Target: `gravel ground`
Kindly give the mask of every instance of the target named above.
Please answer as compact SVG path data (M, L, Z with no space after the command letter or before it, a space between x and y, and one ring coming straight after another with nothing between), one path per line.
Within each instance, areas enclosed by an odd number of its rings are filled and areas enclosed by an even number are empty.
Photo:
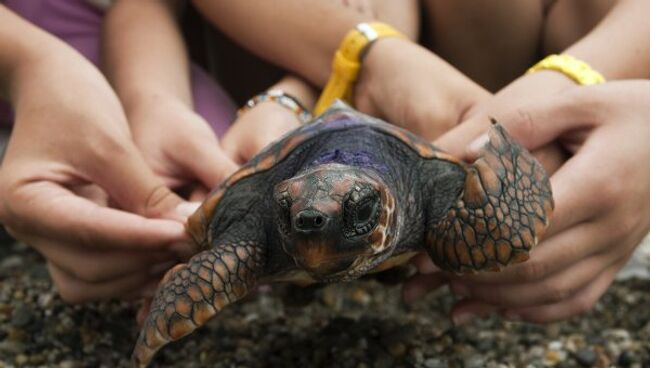
M401 304L398 287L387 287L370 281L328 286L315 292L312 302L303 299L305 292L291 292L291 302L286 301L289 290L279 287L259 292L248 300L227 309L207 326L188 338L166 347L153 366L168 367L465 367L605 367L614 366L650 368L650 280L643 278L650 266L650 243L639 252L630 272L614 284L593 310L585 316L560 323L543 326L508 322L495 317L475 322L463 327L454 327L446 316L454 299L447 290L441 290L410 306ZM137 332L134 323L135 306L117 302L68 307L58 297L53 289L41 258L21 244L10 244L5 240L0 246L0 367L126 367Z

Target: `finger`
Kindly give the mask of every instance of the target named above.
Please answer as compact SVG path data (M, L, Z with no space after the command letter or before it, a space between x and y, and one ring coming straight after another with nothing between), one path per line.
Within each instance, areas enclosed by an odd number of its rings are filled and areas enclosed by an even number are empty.
M467 146L478 137L487 132L491 124L490 118L482 115L479 117L470 119L465 121L448 131L433 142L435 146L461 159L468 160L467 153ZM487 143L486 139L483 143Z
M551 176L559 170L559 169L570 157L560 144L557 142L553 142L539 148L533 152L531 152L533 155L540 163L548 175Z
M411 303L415 302L428 293L442 286L447 282L447 278L445 274L441 272L424 275L425 274L418 274L407 281L404 285L402 291L402 297L406 303Z
M494 118L501 124L516 141L529 150L537 149L555 140L562 135L570 131L574 131L592 127L598 125L601 120L597 113L596 105L600 103L598 97L581 90L572 89L567 93L556 94L503 112L493 117L478 116L464 123L476 126L480 125L482 120L484 127L488 118ZM474 158L478 156L482 147L488 140L487 133L484 132L469 143L463 157Z
M466 283L456 280L451 280L451 288L455 293L493 305L512 308L518 308L553 303L558 303L569 298L596 278L603 270L620 261L620 254L608 252L589 257L573 264L569 267L553 274L548 277L530 282L521 282L513 279L511 283L495 284L480 284Z
M119 279L108 282L96 284L88 283L82 281L75 278L51 263L48 263L48 269L62 299L67 302L76 304L94 301L108 300L114 298L121 298L125 295L133 295L137 290L141 290L153 278L146 272L127 275Z
M526 308L519 308L509 309L503 312L505 318L513 320L524 320L537 323L548 323L563 320L589 311L606 291L618 272L625 262L619 262L603 272L593 280L590 284L567 300L557 303Z
M413 258L412 262L417 268L419 273L424 274L429 274L442 271L441 269L434 264L430 257L426 252L422 252Z
M160 273L160 267L169 267L178 262L178 256L172 251L148 251L110 250L110 251L77 247L62 244L46 239L34 239L34 237L23 237L25 243L33 247L47 259L59 268L78 279L90 283L101 283L129 274L146 271L153 275Z
M202 186L198 186L194 188L193 189L189 195L188 200L192 202L200 202L204 201L207 197L211 191L207 188Z
M486 317L492 314L499 312L502 308L474 299L467 298L460 301L453 306L451 312L451 317L454 324L458 326L466 324L477 318Z
M101 206L75 195L69 191L51 182L36 182L23 185L12 194L13 198L9 210L9 225L19 233L56 239L62 243L68 243L89 248L140 249L165 249L174 243L188 243L189 237L185 231L183 224L177 221L145 218L137 215Z
M149 313L152 301L152 297L145 297L141 306L138 310L136 319L139 327L142 327L143 324L145 319Z
M86 168L89 180L97 184L104 189L120 208L151 218L165 218L176 219L175 209L182 199L172 192L165 184L150 168L135 146L131 144L114 144L109 152L99 156L97 161L93 161L93 165Z
M238 169L238 165L220 148L217 140L213 137L215 139L203 139L196 142L190 146L190 149L180 150L174 153L175 159L193 175L201 181L206 187L211 188L216 186L223 180L229 176Z

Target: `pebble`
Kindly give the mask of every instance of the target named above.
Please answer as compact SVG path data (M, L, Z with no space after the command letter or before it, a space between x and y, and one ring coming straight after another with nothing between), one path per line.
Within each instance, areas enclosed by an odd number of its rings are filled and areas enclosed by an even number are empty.
M597 357L593 350L589 349L581 349L575 353L575 358L578 363L582 366L585 367L589 367L593 366L596 362L597 361Z
M20 327L24 327L28 325L32 320L34 316L32 309L28 306L24 304L20 303L16 305L16 306L12 313L12 317L11 321L13 326Z
M650 362L650 352L645 347L650 339L650 281L629 279L615 282L593 311L568 321L544 326L503 321L496 316L477 320L461 327L454 327L447 316L455 300L447 289L437 291L408 306L402 305L399 287L390 287L369 281L336 284L307 290L301 303L283 305L281 287L277 284L221 311L218 317L189 337L163 349L155 365L173 368L210 366L220 368L263 366L301 367L306 366L330 366L346 368L405 367L427 368L462 367L512 368L517 367L606 367L613 366L644 368L641 362ZM122 302L95 303L82 306L66 306L53 290L40 257L25 246L14 246L0 263L7 267L6 258L15 257L8 263L11 268L0 273L0 367L56 367L60 368L103 367L128 367L131 350L138 332L134 322L135 306Z
M443 360L439 358L429 358L424 361L424 366L427 368L442 368L447 367L447 363Z
M22 354L18 354L15 359L15 363L20 366L22 366L28 363L29 359L26 355Z
M618 357L617 362L619 366L624 367L628 367L633 364L635 360L633 354L627 351L623 351Z

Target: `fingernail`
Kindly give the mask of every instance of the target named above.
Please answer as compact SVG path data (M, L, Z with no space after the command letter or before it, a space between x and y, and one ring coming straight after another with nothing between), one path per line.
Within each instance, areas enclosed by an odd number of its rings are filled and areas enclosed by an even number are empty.
M470 313L464 312L466 313L461 313L453 314L452 316L452 320L454 325L459 326L464 325L470 322L476 318L476 315Z
M176 213L184 217L188 217L194 213L198 208L201 204L200 202L183 202L176 206Z
M480 151L489 141L489 137L487 133L484 133L474 140L469 144L467 149L470 154L474 156L478 155Z
M177 262L173 261L170 261L158 264L157 264L149 268L149 274L152 276L157 276L166 271L175 265Z
M468 297L470 294L469 289L467 285L459 282L451 282L450 287L453 294L458 297L463 298Z

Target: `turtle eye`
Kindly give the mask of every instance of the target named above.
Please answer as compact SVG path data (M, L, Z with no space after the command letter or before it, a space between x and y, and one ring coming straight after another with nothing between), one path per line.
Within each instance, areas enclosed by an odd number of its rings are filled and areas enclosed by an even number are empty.
M346 237L350 237L366 235L373 230L377 223L380 211L380 199L378 193L372 188L367 187L365 188L356 188L349 195L345 202L344 213L344 233Z
M277 198L277 202L280 207L285 210L289 210L292 204L292 201L288 193L284 192Z
M287 235L290 233L290 226L291 220L290 209L292 205L292 200L288 193L284 192L275 198L277 203L280 208L279 215L280 221L278 221L278 228L282 234Z

